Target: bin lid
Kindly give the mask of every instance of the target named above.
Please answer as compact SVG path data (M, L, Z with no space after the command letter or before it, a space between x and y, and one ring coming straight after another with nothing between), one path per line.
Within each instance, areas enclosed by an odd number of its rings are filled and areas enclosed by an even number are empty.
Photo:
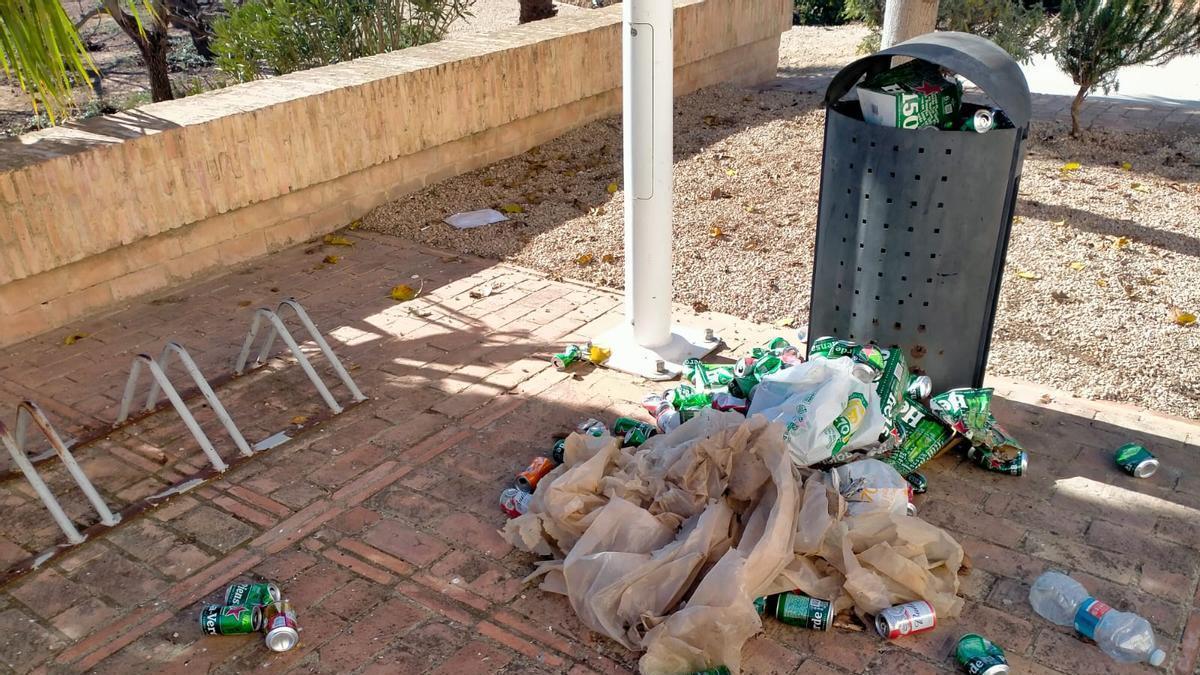
M1017 62L1006 52L991 41L979 36L961 32L946 31L927 33L855 61L845 67L832 79L825 97L826 107L834 106L864 75L889 69L892 56L906 56L920 59L939 65L965 77L985 92L1005 113L1017 128L1027 127L1031 117L1031 99L1027 81Z

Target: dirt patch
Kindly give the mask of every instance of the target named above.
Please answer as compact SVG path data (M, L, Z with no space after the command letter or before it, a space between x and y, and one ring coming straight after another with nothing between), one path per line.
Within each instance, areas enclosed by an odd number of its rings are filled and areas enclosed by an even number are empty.
M1170 307L1200 312L1200 287L1194 283L1200 260L1200 140L1147 133L1094 134L1085 141L1069 140L1061 123L1034 123L1002 290L989 371L1067 390L1083 397L1120 401L1200 419L1200 387L1184 355L1200 352L1200 326L1182 327L1172 321ZM823 85L808 91L754 91L719 85L677 100L675 185L674 300L762 322L793 318L803 326L808 313L824 114L819 101ZM577 130L521 156L446 181L376 210L365 219L366 227L437 246L531 266L553 274L618 288L623 286L623 208L620 118L609 118ZM440 219L455 212L508 205L513 221L471 231L456 231ZM795 46L807 41L795 30L785 36L786 68L821 68L830 64L829 57L804 62ZM850 50L839 58L853 59L854 28L837 33ZM1082 164L1077 171L1062 170L1069 161Z

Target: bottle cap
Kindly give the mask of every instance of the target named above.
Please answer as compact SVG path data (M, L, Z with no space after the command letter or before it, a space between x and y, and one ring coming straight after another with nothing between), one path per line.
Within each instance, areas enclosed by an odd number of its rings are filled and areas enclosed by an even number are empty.
M1164 651L1160 649L1156 649L1150 654L1149 663L1153 666L1158 667L1165 661L1166 655Z

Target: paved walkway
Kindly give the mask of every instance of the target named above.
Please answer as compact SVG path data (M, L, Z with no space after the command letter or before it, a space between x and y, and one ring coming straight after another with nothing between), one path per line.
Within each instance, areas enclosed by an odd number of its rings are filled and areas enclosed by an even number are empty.
M1124 131L1158 131L1169 134L1200 134L1200 100L1170 104L1144 100L1134 100L1093 95L1086 99L1082 109L1080 121L1082 126ZM838 67L816 67L809 69L781 69L780 76L763 88L823 93ZM1070 109L1073 96L1033 93L1032 97L1034 122L1056 121L1071 124Z
M304 303L371 400L106 534L99 535L0 589L0 670L20 672L246 672L623 673L635 667L636 656L582 627L563 598L521 585L534 560L498 538L497 494L552 437L585 417L636 413L646 384L586 367L566 375L550 368L546 357L565 342L592 336L619 319L619 295L503 265L426 250L386 236L348 232L353 248L296 247L227 274L0 352L0 400L5 420L20 397L35 397L66 434L78 437L111 420L131 357L174 338L187 346L210 377L229 370L254 308L292 293ZM1016 673L1149 672L1139 667L1117 668L1095 648L1033 616L1025 598L1031 578L1050 566L1069 568L1103 599L1149 616L1169 651L1171 673L1193 673L1200 648L1200 454L1200 426L1127 408L1068 399L1035 387L998 381L997 416L1032 450L1030 472L1020 479L988 473L944 455L929 470L930 492L918 500L921 516L956 533L975 565L964 581L965 613L928 634L890 643L864 632L813 633L773 623L746 648L746 673L951 673L951 643L962 631L981 631L1004 645ZM202 455L173 412L163 412L77 453L111 505L120 508L203 466ZM197 611L230 581L261 576L278 580L297 608L303 628L300 646L280 656L267 651L258 637L201 637ZM276 362L268 369L217 388L219 395L252 442L320 413L321 403L294 365ZM60 538L21 480L1 483L0 553L11 563ZM1118 473L1109 462L1111 448L1126 441L1144 441L1163 460L1163 470L1143 482ZM717 329L734 352L767 338L774 330L712 313L691 319ZM236 454L201 407L193 406L226 459ZM386 295L399 282L423 289L416 301L397 304ZM71 498L67 510L84 521L87 503ZM65 477L50 472L57 494L70 495ZM88 334L73 344L62 344L68 333ZM336 265L319 262L329 254L343 256Z

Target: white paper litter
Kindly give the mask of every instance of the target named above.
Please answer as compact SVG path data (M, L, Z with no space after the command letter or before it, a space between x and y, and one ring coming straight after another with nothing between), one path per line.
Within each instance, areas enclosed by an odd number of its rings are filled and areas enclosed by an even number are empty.
M475 211L454 214L444 219L444 222L458 229L471 229L487 225L510 220L504 214L494 209L484 209Z

